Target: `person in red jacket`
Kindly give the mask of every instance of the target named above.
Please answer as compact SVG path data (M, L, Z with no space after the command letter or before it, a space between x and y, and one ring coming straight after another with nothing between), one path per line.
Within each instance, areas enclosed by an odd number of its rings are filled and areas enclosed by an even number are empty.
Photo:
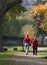
M30 43L30 39L28 34L25 38L24 36L23 42L25 46L26 51L26 55L28 55L29 47Z
M36 38L34 38L33 42L32 40L33 48L33 55L37 55L37 54L38 42Z

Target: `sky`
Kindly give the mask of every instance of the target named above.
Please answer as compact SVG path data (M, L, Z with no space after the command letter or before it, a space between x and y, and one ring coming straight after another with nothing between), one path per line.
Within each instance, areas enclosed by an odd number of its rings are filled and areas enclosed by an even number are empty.
M34 4L38 1L36 0L22 0L23 3L22 4L25 8L30 9L30 8L32 5L33 4ZM42 0L40 1L44 1L46 0Z
M33 5L32 4L36 3L36 0L21 0L23 1L22 5L28 9L31 8L29 7Z

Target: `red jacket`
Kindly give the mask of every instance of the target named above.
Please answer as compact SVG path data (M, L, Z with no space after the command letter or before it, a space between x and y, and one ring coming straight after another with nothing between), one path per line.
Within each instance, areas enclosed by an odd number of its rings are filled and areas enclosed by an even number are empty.
M33 40L32 44L33 42L33 48L37 48L38 46L38 42L35 38L35 40Z
M23 43L30 43L30 38L29 37L25 37L23 41L25 42Z

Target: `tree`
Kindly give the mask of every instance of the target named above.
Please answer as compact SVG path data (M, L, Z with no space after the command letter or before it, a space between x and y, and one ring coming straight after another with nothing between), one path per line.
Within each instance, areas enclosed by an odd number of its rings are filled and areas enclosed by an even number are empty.
M35 37L36 31L36 30L31 24L27 24L22 27L22 31L21 32L25 35L29 35L31 40Z
M6 12L15 5L17 5L21 3L23 1L21 0L0 0L0 51L3 51L2 43L2 39L1 41L3 35L2 31L2 27L3 17Z
M34 5L33 7L34 15L35 19L37 19L39 23L38 30L39 32L42 36L42 43L43 45L44 37L44 33L46 33L47 31L47 2L44 4L39 4L38 6Z
M45 4L41 4L37 6L35 6L37 5L33 6L34 12L34 16L36 16L36 20L37 18L40 24L40 26L39 27L43 30L47 32L47 1Z

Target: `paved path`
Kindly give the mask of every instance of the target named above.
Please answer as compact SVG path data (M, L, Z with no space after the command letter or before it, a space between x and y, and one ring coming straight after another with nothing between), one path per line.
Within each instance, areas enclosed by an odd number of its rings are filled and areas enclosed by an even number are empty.
M38 54L37 56L33 55L32 54L30 51L28 55L25 54L25 52L15 52L14 56L9 65L47 65L47 59L42 59L40 55Z
M38 51L47 51L47 47L38 47ZM29 50L32 51L32 49Z
M47 47L38 47L38 51L47 51Z

